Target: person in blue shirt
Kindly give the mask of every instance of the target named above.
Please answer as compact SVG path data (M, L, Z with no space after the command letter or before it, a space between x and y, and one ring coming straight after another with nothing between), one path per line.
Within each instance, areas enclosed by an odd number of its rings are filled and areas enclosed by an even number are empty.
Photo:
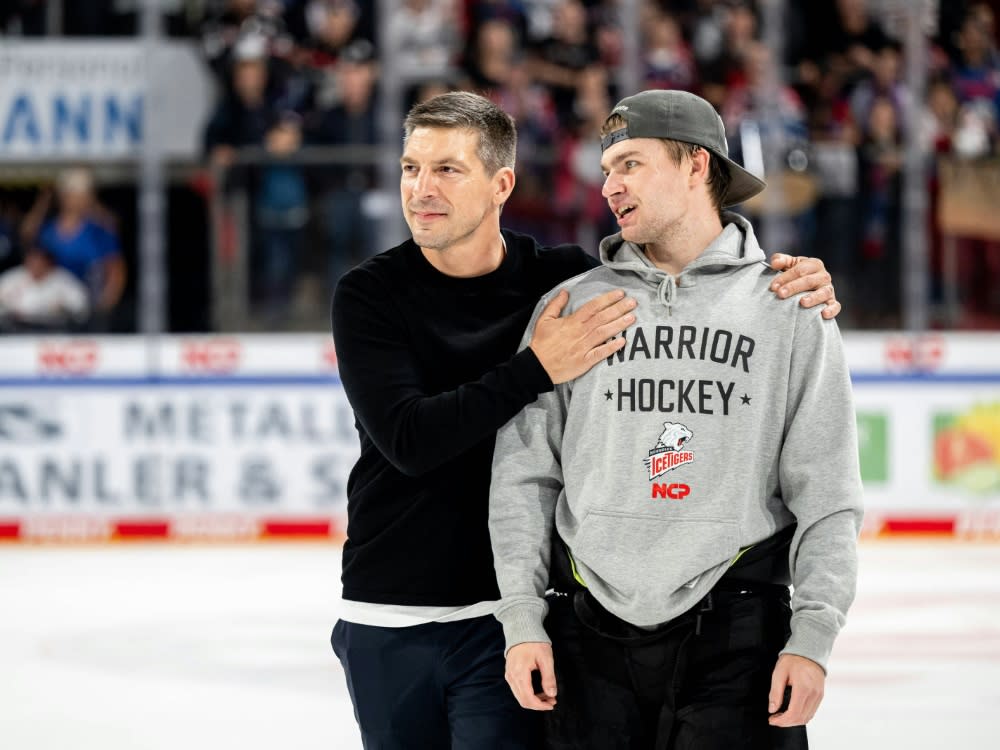
M52 190L43 190L22 225L22 234L27 245L36 240L46 247L59 265L69 271L84 283L88 289L95 312L99 314L110 312L120 300L125 287L126 271L118 239L108 222L101 217L95 199L92 179L88 171L81 169L69 169L59 175L56 186L57 208L51 218L45 219L52 201Z

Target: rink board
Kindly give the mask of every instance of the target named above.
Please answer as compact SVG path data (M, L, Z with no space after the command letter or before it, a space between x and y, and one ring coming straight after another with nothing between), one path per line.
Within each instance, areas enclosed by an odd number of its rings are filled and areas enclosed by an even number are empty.
M325 335L215 337L7 338L0 340L0 541L63 542L150 540L203 541L290 539L342 540L345 526L347 477L358 451L354 419L338 377L336 351ZM876 334L844 335L854 383L862 470L866 491L865 536L930 535L968 539L1000 539L1000 335L936 335L916 337Z

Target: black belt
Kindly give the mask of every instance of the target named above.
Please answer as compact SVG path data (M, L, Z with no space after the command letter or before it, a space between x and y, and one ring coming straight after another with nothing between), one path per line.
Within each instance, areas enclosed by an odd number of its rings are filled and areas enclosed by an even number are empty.
M626 645L644 645L668 637L684 626L693 624L695 635L700 635L702 616L726 605L733 600L750 596L762 596L780 598L787 598L789 594L788 587L781 584L765 584L724 577L701 599L694 606L675 618L652 628L640 628L620 618L601 605L589 590L581 589L570 594L575 614L582 624L592 631L604 637Z

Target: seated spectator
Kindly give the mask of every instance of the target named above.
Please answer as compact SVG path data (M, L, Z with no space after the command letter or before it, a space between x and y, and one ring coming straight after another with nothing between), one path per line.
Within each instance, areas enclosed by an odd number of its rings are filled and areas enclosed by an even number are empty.
M466 86L487 96L493 91L506 84L519 53L516 31L508 22L502 19L488 19L478 26L470 37L470 42L465 54L464 71L468 79Z
M811 146L810 157L810 170L817 181L818 193L811 239L812 252L823 260L833 279L849 320L853 322L858 307L864 305L854 297L859 270L858 246L860 234L859 227L862 206L858 198L860 183L860 171L858 145L859 134L846 102L842 99L820 101L811 108L809 113Z
M335 64L342 51L361 35L362 8L353 0L309 0L305 8L306 25L309 35L302 46L306 49L307 65L317 69L322 69Z
M281 89L273 83L270 73L267 39L259 35L253 34L241 39L234 49L225 92L210 119L205 132L204 143L210 161L214 166L226 167L232 164L237 150L247 146L260 146L264 144L266 133L278 120L284 105Z
M525 39L529 34L528 21L529 5L539 5L538 0L530 2L523 0L462 0L464 22L463 27L467 36L471 36L478 27L489 20L499 20L508 24L514 31L519 40ZM531 38L541 38L551 35L551 20L540 33L536 27L531 29ZM560 0L541 0L546 5L551 5Z
M753 42L745 48L744 76L741 81L731 83L726 92L721 109L721 115L730 138L739 137L742 123L749 121L755 122L759 125L771 120L781 126L781 135L784 142L789 143L805 140L807 134L805 110L796 91L788 85L777 85L776 101L772 103L765 98L769 92L768 81L773 80L775 62L769 49L762 42ZM732 144L736 153L741 153L740 142Z
M776 63L770 49L756 40L745 48L745 79L738 85L733 85L727 90L721 113L730 141L730 156L767 180L769 190L745 202L742 209L751 220L760 221L766 246L777 251L803 254L811 220L810 213L816 198L816 181L804 170L808 165L808 131L805 110L795 89L776 82Z
M238 44L249 35L258 36L267 41L268 45L280 46L283 42L279 41L284 33L282 17L279 12L280 5L276 3L258 2L258 0L226 0L220 12L210 16L202 25L202 46L207 60L220 79L225 80L233 61L233 54Z
M308 217L308 194L302 169L287 158L301 147L301 118L294 112L285 108L281 93L270 86L266 41L256 35L241 40L234 49L231 94L220 103L206 130L205 146L210 163L219 169L234 166L240 149L264 148L263 162L238 165L227 173L227 183L230 188L247 190L254 196L251 205L253 234L250 244L250 292L252 301L263 305L262 313L273 323L286 315L295 280Z
M559 131L554 105L547 88L531 80L526 64L515 55L507 59L505 70L499 66L490 69L501 83L485 92L490 99L516 120L518 133L516 156L517 188L504 207L505 225L512 229L533 235L546 244L554 244L565 240L567 236L559 222L553 220L552 205L553 177L558 167L554 162L554 151ZM505 22L488 22L509 28Z
M891 42L873 53L871 67L871 74L859 82L850 93L849 100L852 116L855 122L863 123L867 122L873 102L879 98L888 100L895 107L897 120L903 118L910 109L911 104L909 92L901 77L902 67L902 46L895 42Z
M693 56L683 38L679 24L671 14L658 10L652 10L645 15L643 22L644 48L643 55L643 65L644 87L649 88L676 89L688 91L694 91L697 85L697 72Z
M817 81L823 69L832 68L851 86L874 71L877 52L893 42L870 9L871 3L866 0L836 0L836 4L824 3L802 3L806 13L806 27L809 32L808 44L804 46L805 61L799 72L803 79L809 81Z
M365 215L365 199L376 184L375 166L367 160L347 165L338 164L321 172L323 216L330 282L333 286L346 271L375 252L374 222ZM375 84L377 72L373 46L365 40L357 40L346 48L334 70L335 86L338 96L336 105L321 113L309 129L308 140L314 144L336 146L374 146L378 141L375 107Z
M44 221L52 200L52 190L43 190L21 226L24 245L39 243L53 255L58 265L68 270L87 287L93 309L98 315L97 326L102 329L108 325L107 317L120 300L126 284L126 270L118 239L112 226L113 220L97 205L90 173L83 169L69 169L60 174L56 185L57 205L55 216Z
M997 139L1000 116L1000 56L996 49L994 38L994 17L991 9L983 3L978 3L969 8L957 37L957 56L952 68L952 82L962 106L960 117L961 125L955 147L965 157L981 156L991 151Z
M599 0L593 0L588 6L588 16L591 27L591 35L598 52L598 60L605 69L615 69L623 64L625 53L625 38L621 23L620 9L617 2L603 2ZM617 95L617 90L613 83L609 82L610 90Z
M600 54L588 28L587 11L580 0L561 0L555 9L552 35L533 44L530 49L529 63L532 77L549 88L553 98L560 123L564 127L573 127L576 120L574 109L579 87L587 69L600 64Z
M934 78L928 84L925 106L922 110L919 131L922 147L925 153L947 153L951 152L959 120L960 108L957 96L949 80L941 78Z
M601 66L591 66L582 77L575 109L576 120L573 127L564 131L558 146L558 155L554 189L551 205L553 217L561 221L560 232L562 238L571 237L573 241L594 253L601 238L617 231L613 214L607 210L607 202L601 193L605 178L600 166L600 129L614 101L609 97L607 74Z
M860 298L865 300L864 310L859 312L861 326L877 328L896 328L900 323L901 212L902 168L903 164L902 127L893 104L889 99L882 97L873 101L864 130L860 150L861 178L861 259L859 287Z
M8 270L0 275L0 330L7 332L51 331L67 331L76 329L86 320L90 307L86 288L73 274L58 265L53 254L42 245L36 243L27 250L22 265Z
M446 73L457 51L458 37L454 5L454 0L402 0L399 7L388 20L386 32L388 45L395 51L400 68L411 74L431 78L440 77Z
M299 272L309 214L308 195L303 169L299 165L291 163L288 157L298 151L302 144L301 119L293 113L284 112L267 132L264 145L269 159L261 168L253 207L255 232L251 260L251 294L253 300L262 304L261 312L270 323L282 322L288 314Z
M701 16L694 29L693 50L698 64L702 86L701 95L713 104L717 109L721 109L729 88L746 86L745 72L750 51L757 42L759 26L756 13L746 1L714 4L710 12Z

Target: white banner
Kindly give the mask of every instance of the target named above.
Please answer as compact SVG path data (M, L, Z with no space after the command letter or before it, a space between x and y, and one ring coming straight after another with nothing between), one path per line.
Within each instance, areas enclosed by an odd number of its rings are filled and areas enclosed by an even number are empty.
M236 537L244 538L295 533L333 535L343 532L346 481L359 449L352 413L339 380L336 354L328 335L287 335L124 337L7 337L0 339L0 538ZM866 532L918 531L997 538L1000 534L1000 335L921 335L845 334L845 343L853 377L867 513Z
M133 158L138 156L146 139L150 139L165 156L194 157L200 153L202 135L214 96L210 78L194 44L171 41L160 43L154 56L148 55L141 40L66 40L14 41L6 38L0 48L0 161Z
M325 387L200 387L196 389L143 387L4 390L0 399L0 516L77 513L114 516L143 514L230 513L313 516L342 514L345 505L345 480L358 452L351 410L340 387Z

